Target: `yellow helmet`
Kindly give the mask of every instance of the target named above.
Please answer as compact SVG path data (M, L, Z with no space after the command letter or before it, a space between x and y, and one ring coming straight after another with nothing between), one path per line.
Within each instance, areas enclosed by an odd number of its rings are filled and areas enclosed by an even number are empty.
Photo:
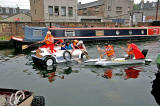
M72 41L77 44L79 41L77 40Z

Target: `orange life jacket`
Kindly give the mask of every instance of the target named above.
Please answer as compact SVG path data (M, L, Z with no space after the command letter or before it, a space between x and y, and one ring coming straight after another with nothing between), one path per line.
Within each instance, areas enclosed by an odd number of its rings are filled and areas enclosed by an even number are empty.
M127 50L127 54L130 55L134 55L134 53L132 49L130 44L129 43Z
M115 55L115 53L114 49L112 45L109 45L107 46L105 52L106 50L105 55L110 56Z
M53 44L53 36L48 34L47 34L45 38L45 43L48 44Z

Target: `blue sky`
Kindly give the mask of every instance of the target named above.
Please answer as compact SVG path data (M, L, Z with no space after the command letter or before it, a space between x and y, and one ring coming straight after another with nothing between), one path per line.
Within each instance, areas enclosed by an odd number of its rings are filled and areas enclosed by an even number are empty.
M18 6L22 9L29 9L30 7L29 0L0 0L0 6L13 7L17 7ZM95 0L78 0L79 2L86 3L94 1L97 1ZM136 4L137 3L138 3L142 0L134 0ZM147 0L149 1L156 1L158 0ZM148 1L146 0L144 0L146 1Z

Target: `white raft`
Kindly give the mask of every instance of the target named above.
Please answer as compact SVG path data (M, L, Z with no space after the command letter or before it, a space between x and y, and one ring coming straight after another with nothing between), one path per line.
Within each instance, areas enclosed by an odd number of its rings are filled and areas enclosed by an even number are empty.
M85 65L98 66L104 66L102 67L108 66L112 66L125 65L140 64L149 64L153 61L150 59L142 59L134 60L136 59L130 60L125 60L125 58L116 58L116 59L108 61L105 59L90 59L86 61L84 61Z

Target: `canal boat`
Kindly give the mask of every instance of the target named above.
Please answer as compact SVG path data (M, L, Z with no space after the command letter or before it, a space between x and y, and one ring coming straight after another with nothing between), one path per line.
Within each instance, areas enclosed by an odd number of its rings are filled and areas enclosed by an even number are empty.
M86 42L93 42L96 40L105 40L103 41L110 40L130 40L134 39L138 40L143 39L148 40L157 38L160 33L160 27L151 26L149 27L142 27L118 28L94 28L61 28L53 27L55 28L39 27L31 27L25 26L24 29L24 38L20 37L12 36L11 39L16 49L21 49L22 45L25 44L30 44L35 42L42 41L46 35L46 34L48 30L52 32L51 33L55 38L56 39L72 40L76 39L78 40L82 40Z
M33 93L32 92L23 90L21 91L14 89L6 89L0 88L0 105L3 106L45 106L45 104L44 97L40 96L33 96Z
M150 59L134 59L130 60L132 59L127 60L124 58L116 58L112 60L100 59L90 59L86 61L84 61L85 66L86 65L93 66L103 66L101 67L109 66L113 66L126 65L141 64L146 64L147 65L151 63L153 61ZM143 50L142 52L144 55L146 57L148 50Z

